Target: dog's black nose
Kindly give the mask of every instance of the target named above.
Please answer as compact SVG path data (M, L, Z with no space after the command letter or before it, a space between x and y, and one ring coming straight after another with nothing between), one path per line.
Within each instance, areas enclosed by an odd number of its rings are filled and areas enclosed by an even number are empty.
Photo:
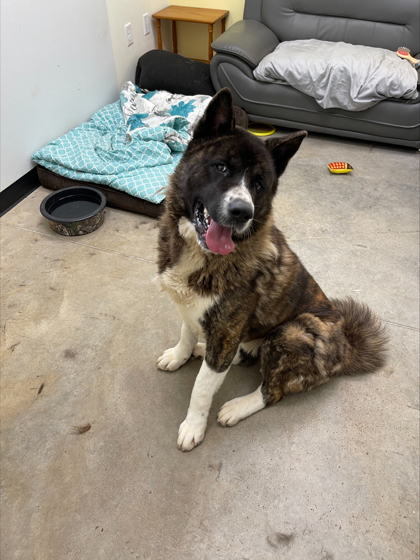
M233 199L229 204L227 209L230 217L237 223L244 223L253 218L253 208L250 204L245 201L241 199Z

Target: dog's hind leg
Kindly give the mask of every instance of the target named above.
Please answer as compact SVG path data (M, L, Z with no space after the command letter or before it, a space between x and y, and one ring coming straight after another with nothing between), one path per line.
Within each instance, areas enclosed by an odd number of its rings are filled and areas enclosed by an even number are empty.
M329 380L329 376L316 349L317 326L321 332L323 328L320 320L308 314L307 316L299 316L297 320L277 327L263 343L261 347L261 372L263 381L260 387L254 392L246 396L234 399L224 404L218 415L218 422L224 426L233 426L240 421L264 408L281 400L285 394L306 391L323 384Z
M196 333L192 331L188 325L184 320L181 330L181 338L178 344L173 348L167 350L158 358L157 365L158 368L164 371L174 371L188 361L197 342L198 337Z
M333 337L329 337L329 331L334 332L334 324L330 322L328 326L316 317L310 314L303 314L292 321L280 326L271 333L262 346L261 353L262 392L266 406L280 401L285 394L308 391L325 383L330 379L330 371L334 372L334 368L326 367L327 361L331 364L339 363L340 358L338 348Z

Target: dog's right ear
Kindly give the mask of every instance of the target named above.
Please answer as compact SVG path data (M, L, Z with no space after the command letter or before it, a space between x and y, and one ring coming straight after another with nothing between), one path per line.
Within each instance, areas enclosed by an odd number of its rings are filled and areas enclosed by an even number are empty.
M275 137L266 141L265 145L271 154L275 166L277 177L280 177L285 170L288 163L298 150L303 140L309 134L305 131L299 131L284 137Z
M195 139L205 138L218 135L224 134L235 127L235 122L233 108L233 100L231 92L228 88L222 88L213 98L210 102L203 116L197 124L194 130L193 137Z

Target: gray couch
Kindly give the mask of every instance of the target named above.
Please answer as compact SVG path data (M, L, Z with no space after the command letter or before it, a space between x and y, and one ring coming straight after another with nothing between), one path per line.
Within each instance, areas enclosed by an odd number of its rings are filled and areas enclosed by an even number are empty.
M250 119L296 129L300 129L418 148L420 147L420 101L384 100L374 106L359 112L321 108L314 99L289 86L255 81L252 71L265 56L273 51L280 42L301 39L316 39L330 41L343 41L349 43L384 48L395 51L401 46L408 47L415 58L420 58L419 0L273 0L245 0L244 20L234 24L212 44L216 53L211 63L211 77L216 91L226 86L231 89L236 104L247 112Z

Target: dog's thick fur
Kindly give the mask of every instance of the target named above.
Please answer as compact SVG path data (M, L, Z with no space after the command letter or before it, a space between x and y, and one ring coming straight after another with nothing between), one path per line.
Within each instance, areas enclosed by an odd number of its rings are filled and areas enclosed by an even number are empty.
M260 355L262 386L253 394L227 403L219 415L219 423L229 426L266 406L276 403L286 394L306 391L323 384L334 375L373 372L384 365L386 337L380 322L367 307L350 299L330 301L287 244L283 235L273 224L272 204L280 176L306 136L306 132L298 132L284 138L273 138L264 143L245 130L235 127L231 93L225 89L216 95L195 130L194 137L172 177L166 196L165 211L160 220L158 271L162 287L167 290L178 306L184 320L181 341L175 348L167 351L158 361L158 366L165 370L175 370L193 354L202 356L204 361L195 385L187 418L181 426L178 444L182 450L189 450L202 441L213 393L217 390L232 363L248 364ZM251 195L254 212L251 225L242 235L232 230L235 249L228 254L215 254L199 243L194 222L194 209L197 199L203 200L212 218L218 222L219 199L241 182ZM205 338L206 345L196 343L200 335Z

